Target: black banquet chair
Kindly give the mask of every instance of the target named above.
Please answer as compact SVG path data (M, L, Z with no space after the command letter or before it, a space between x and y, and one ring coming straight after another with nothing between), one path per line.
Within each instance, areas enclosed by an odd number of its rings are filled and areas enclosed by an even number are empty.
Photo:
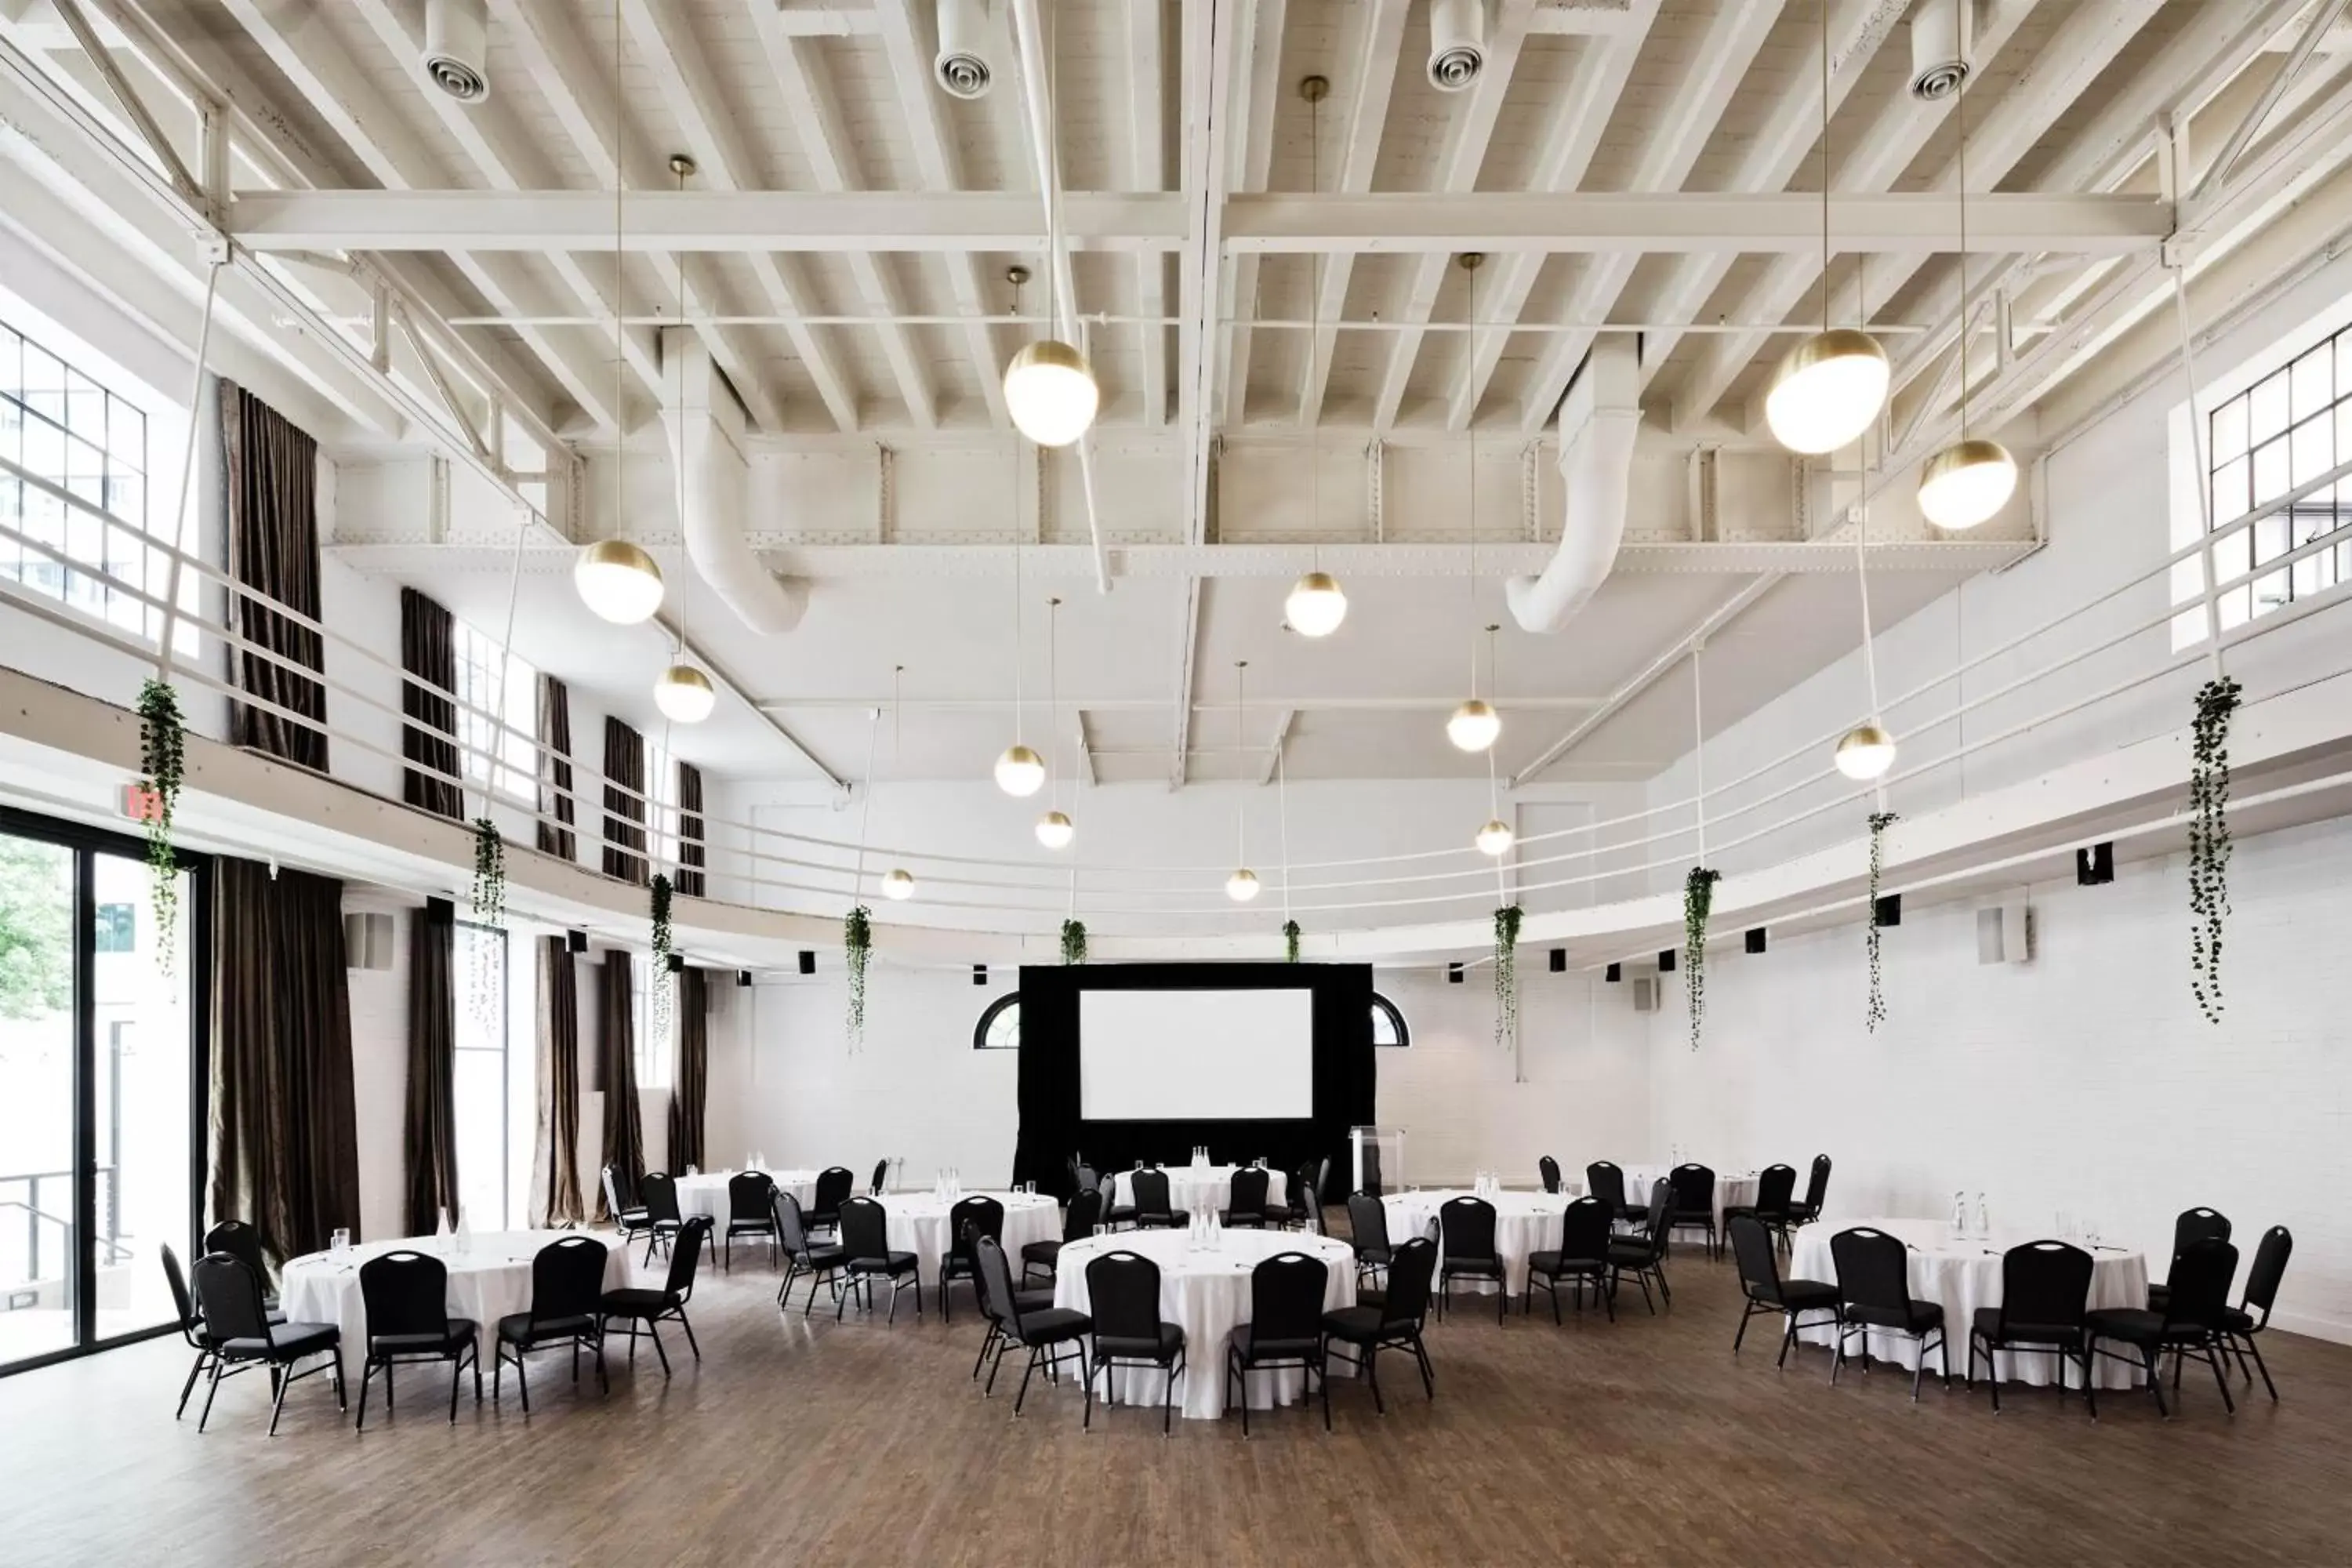
M203 1254L226 1253L245 1262L262 1284L265 1312L276 1315L276 1321L282 1321L277 1296L268 1289L269 1271L266 1264L259 1231L251 1223L239 1219L225 1219L213 1226L203 1237Z
M1698 1229L1704 1232L1710 1258L1719 1252L1714 1205L1717 1176L1711 1168L1696 1163L1687 1163L1675 1167L1669 1173L1671 1205L1668 1230Z
M1538 1166L1542 1190L1548 1194L1559 1194L1562 1190L1562 1181L1561 1169L1557 1159L1548 1154L1539 1158Z
M530 1352L567 1343L572 1349L572 1381L578 1384L580 1350L593 1351L600 1388L609 1391L599 1312L608 1257L604 1244L588 1236L569 1236L547 1245L533 1257L531 1305L526 1311L502 1317L497 1325L492 1388L493 1402L500 1397L503 1368L510 1360L517 1369L523 1411L530 1412L524 1356Z
M2086 1336L2090 1353L2140 1364L2161 1415L2168 1416L2158 1370L2159 1358L2168 1351L2177 1358L2201 1360L2211 1367L2228 1411L2235 1413L2221 1360L2227 1349L2227 1295L2238 1261L2238 1249L2228 1241L2210 1236L2190 1243L2170 1264L2164 1309L2096 1309L2086 1315ZM2103 1340L2126 1345L2136 1353L2127 1356L2102 1347ZM2086 1402L2095 1415L2095 1392L2086 1384Z
M789 1289L802 1273L809 1276L809 1294L803 1316L811 1317L819 1285L831 1283L839 1297L839 1280L847 1265L847 1253L838 1245L817 1246L810 1240L796 1195L778 1186L772 1193L772 1206L786 1262L786 1271L776 1298L779 1309L786 1308Z
M2200 1205L2182 1211L2176 1219L2172 1255L2175 1260L2192 1245L2205 1239L2231 1240L2232 1227L2229 1219L2215 1209ZM2148 1310L2161 1313L2165 1309L2168 1286L2156 1283L2148 1288L2147 1305Z
M1783 1314L1786 1320L1777 1366L1783 1366L1805 1313L1828 1312L1832 1323L1839 1321L1840 1306L1838 1288L1826 1282L1780 1278L1772 1235L1753 1212L1727 1215L1726 1225L1746 1300L1733 1351L1738 1354L1748 1323L1756 1315Z
M746 1171L732 1174L728 1183L729 1217L723 1238L722 1268L731 1272L731 1249L739 1236L766 1240L770 1247L772 1265L776 1259L780 1239L775 1224L772 1196L775 1187L772 1177L762 1171Z
M1633 1235L1613 1237L1609 1245L1608 1257L1611 1267L1610 1292L1613 1295L1622 1278L1630 1273L1643 1292L1646 1308L1654 1316L1657 1303L1651 1299L1650 1283L1654 1279L1658 1286L1658 1300L1671 1306L1671 1289L1664 1271L1672 1203L1670 1184L1664 1180L1654 1182L1647 1208L1640 1211L1641 1229Z
M1363 1191L1349 1195L1347 1205L1360 1291L1367 1279L1382 1274L1391 1267L1393 1252L1387 1227L1385 1205L1378 1196Z
M2250 1353L2274 1404L2277 1394L2256 1338L2268 1326L2278 1289L2293 1248L2293 1237L2284 1226L2274 1226L2265 1232L2258 1245L2240 1305L2224 1312L2224 1329L2231 1348L2237 1354L2242 1373L2245 1372L2245 1356Z
M1386 1414L1377 1379L1376 1356L1383 1349L1409 1350L1415 1358L1428 1397L1433 1400L1433 1373L1423 1337L1436 1257L1436 1245L1424 1237L1414 1237L1399 1246L1390 1268L1390 1285L1379 1300L1326 1312L1322 1319L1327 1374L1323 1391L1327 1427L1329 1424L1328 1367L1334 1343L1349 1345L1353 1354L1341 1358L1360 1370L1370 1384L1378 1414Z
M617 1166L608 1163L602 1169L602 1182L607 1207L625 1244L633 1244L635 1239L649 1233L650 1224L647 1211L643 1204L625 1205L620 1190Z
M895 1322L896 1302L903 1279L913 1279L919 1321L922 1312L922 1291L917 1255L911 1251L891 1249L887 1243L887 1215L883 1205L871 1197L855 1196L845 1199L841 1206L839 1226L840 1246L845 1256L844 1271L852 1289L862 1292L864 1310L871 1310L871 1282L877 1276L888 1279L892 1290L887 1324ZM837 1322L845 1312L848 1292L845 1292L836 1309Z
M1064 1362L1076 1357L1083 1378L1087 1376L1085 1342L1093 1330L1090 1315L1071 1309L1025 1306L1024 1296L1013 1286L1009 1262L996 1239L980 1236L972 1246L987 1312L1000 1337L999 1363L1003 1350L1017 1343L1030 1352L1013 1414L1020 1415L1030 1378L1041 1364L1052 1374ZM983 1395L992 1394L997 1365L992 1363Z
M1612 1162L1596 1161L1588 1165L1586 1174L1586 1193L1611 1205L1613 1220L1632 1220L1641 1218L1646 1211L1645 1205L1630 1205L1627 1201L1623 1170Z
M1089 1186L1080 1188L1065 1210L1062 1237L1026 1243L1021 1249L1024 1286L1040 1270L1050 1279L1055 1273L1060 1252L1066 1244L1093 1236L1097 1226L1103 1199L1098 1189Z
M647 1247L645 1260L649 1266L657 1249L666 1249L683 1226L684 1220L677 1193L675 1178L666 1172L648 1172L639 1181L639 1194L646 1212Z
M887 1181L890 1161L887 1156L876 1163L867 1195L878 1197L884 1195L887 1189Z
M1916 1402L1931 1341L1937 1351L1943 1384L1948 1388L1948 1348L1942 1305L1909 1296L1907 1247L1898 1237L1868 1227L1855 1227L1838 1232L1831 1240L1841 1305L1837 1349L1832 1365L1832 1383L1844 1362L1846 1341L1856 1332L1864 1336L1863 1359L1865 1372L1869 1365L1869 1333L1874 1331L1891 1332L1916 1342L1917 1352L1911 1393Z
M1507 1321L1507 1277L1496 1240L1496 1213L1492 1204L1482 1198L1462 1194L1449 1200L1440 1207L1439 1219L1443 1243L1439 1269L1441 1317L1449 1311L1452 1284L1457 1278L1493 1280L1498 1293L1498 1321Z
M394 1415L394 1370L398 1363L450 1363L449 1422L455 1424L462 1372L471 1363L477 1405L481 1397L478 1325L471 1320L447 1315L447 1268L439 1258L404 1249L370 1258L358 1268L358 1281L368 1321L361 1393L355 1429L363 1429L368 1404L370 1381L379 1368L383 1373L385 1416Z
M268 1368L273 1387L269 1435L275 1435L290 1384L318 1372L331 1371L339 1410L346 1406L340 1348L340 1331L333 1323L269 1322L258 1273L240 1257L215 1251L197 1259L194 1272L194 1297L212 1351L207 1396L200 1415L199 1433L205 1430L218 1387L225 1379L260 1365ZM293 1368L303 1360L321 1354L325 1361L299 1373Z
M1227 1205L1219 1214L1220 1222L1229 1227L1264 1227L1266 1223L1270 1173L1264 1168L1246 1167L1234 1171L1230 1180Z
M952 1205L948 1217L949 1246L942 1258L938 1281L938 1292L943 1323L950 1321L950 1283L959 1278L971 1279L976 1300L980 1287L970 1245L974 1234L985 1234L1002 1242L1004 1218L1004 1208L999 1200L982 1194L965 1196Z
M1980 1347L1987 1366L1993 1410L2000 1411L2000 1380L1997 1351L2025 1348L2052 1351L2060 1356L2059 1394L2063 1399L2065 1361L2071 1357L2081 1368L2086 1389L2092 1378L2085 1321L2095 1261L2088 1252L2060 1240L2042 1240L2009 1247L2002 1258L2002 1302L1997 1307L1979 1308L1972 1314L1964 1368L1964 1386L1970 1387Z
M1296 1366L1307 1375L1309 1385L1323 1373L1322 1319L1329 1270L1322 1260L1290 1250L1260 1260L1251 1273L1251 1321L1236 1325L1230 1333L1226 1367L1227 1386L1236 1390L1242 1411L1244 1437L1249 1434L1248 1375L1251 1372ZM1322 1391L1326 1422L1328 1427L1328 1378Z
M184 1342L197 1353L184 1382L175 1411L175 1419L180 1419L197 1379L208 1369L213 1352L213 1345L193 1298L178 1256L170 1244L160 1244L158 1250L173 1301L178 1325Z
M616 1318L624 1323L632 1362L640 1323L652 1340L667 1379L671 1371L656 1325L662 1321L675 1321L683 1329L695 1359L700 1361L698 1346L684 1308L692 1297L699 1256L712 1226L709 1217L698 1215L686 1221L673 1245L667 1279L662 1288L627 1287L604 1291L598 1304L600 1338Z
M1164 1170L1147 1169L1132 1173L1129 1179L1133 1203L1133 1224L1143 1228L1182 1228L1190 1223L1189 1212L1172 1206L1170 1178Z
M1733 1215L1745 1215L1759 1220L1784 1250L1788 1249L1793 1226L1797 1223L1791 1197L1795 1182L1795 1170L1783 1163L1768 1166L1759 1175L1756 1199L1753 1205L1727 1206L1724 1212L1726 1227ZM1823 1170L1825 1181L1825 1165L1817 1161L1817 1169Z
M854 1173L845 1166L834 1165L820 1172L814 1184L811 1201L804 1210L803 1222L812 1232L822 1230L837 1232L843 1204L853 1194Z
M1164 1374L1163 1436L1172 1432L1173 1391L1177 1378L1186 1373L1186 1341L1181 1326L1160 1319L1160 1272L1156 1261L1130 1250L1119 1249L1088 1261L1086 1278L1092 1323L1092 1374L1121 1365L1155 1367ZM1090 1426L1093 1381L1090 1374L1082 1427ZM1115 1385L1106 1381L1105 1401L1113 1404Z
M1586 1284L1591 1284L1613 1322L1613 1303L1607 1289L1612 1219L1605 1203L1588 1195L1571 1201L1563 1211L1561 1239L1559 1249L1540 1249L1528 1256L1529 1278L1523 1293L1523 1310L1531 1310L1532 1290L1540 1284L1549 1296L1556 1324L1560 1321L1558 1294L1562 1280L1575 1282L1577 1311L1582 1313Z
M1828 1153L1819 1153L1811 1161L1805 1196L1801 1200L1791 1200L1785 1205L1786 1224L1790 1230L1819 1222L1824 1207L1832 1163Z

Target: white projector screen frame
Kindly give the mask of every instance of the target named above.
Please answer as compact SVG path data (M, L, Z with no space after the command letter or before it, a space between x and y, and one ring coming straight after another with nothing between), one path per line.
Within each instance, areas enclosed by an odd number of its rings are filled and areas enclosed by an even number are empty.
M1080 1115L1085 1121L1308 1121L1314 1114L1314 991L1305 987L1215 989L1086 989L1078 992Z

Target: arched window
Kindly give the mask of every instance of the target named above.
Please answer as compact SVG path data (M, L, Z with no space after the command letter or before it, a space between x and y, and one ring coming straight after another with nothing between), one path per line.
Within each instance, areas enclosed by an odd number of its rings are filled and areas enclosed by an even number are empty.
M974 1030L973 1044L975 1049L1017 1049L1020 1044L1020 994L1014 991L992 1001L981 1016Z
M1375 992L1372 995L1372 1037L1375 1047L1407 1047L1410 1044L1410 1032L1405 1019L1395 1005L1384 995Z

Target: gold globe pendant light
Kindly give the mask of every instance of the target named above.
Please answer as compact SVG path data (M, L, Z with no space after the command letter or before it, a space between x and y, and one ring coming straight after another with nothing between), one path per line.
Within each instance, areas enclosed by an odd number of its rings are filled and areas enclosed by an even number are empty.
M1838 741L1834 762L1840 773L1853 780L1866 782L1880 778L1890 769L1898 750L1894 737L1874 718L1852 728Z
M1044 759L1022 741L1024 677L1023 672L1022 598L1023 595L1022 553L1018 511L1018 482L1013 490L1015 510L1013 554L1015 572L1014 610L1015 740L996 760L992 773L998 787L1015 799L1034 796L1046 782L1047 771ZM1015 451L1016 468L1020 458Z
M1057 850L1067 847L1075 837L1075 825L1070 816L1056 808L1040 816L1034 825L1034 835L1040 844L1049 849Z
M1491 818L1477 831L1475 839L1477 849L1490 857L1499 857L1508 852L1516 841L1515 830L1498 817Z
M1474 637L1470 697L1455 709L1445 722L1449 742L1463 752L1482 752L1491 747L1500 734L1501 718L1492 705L1478 696L1478 647ZM1468 591L1475 617L1478 580L1477 444L1475 416L1470 423L1468 500L1469 557ZM1467 313L1473 325L1475 321L1475 273L1485 258L1481 253L1464 253L1457 260L1470 279ZM1496 626L1486 626L1490 653Z
M1968 348L1969 333L1967 275L1966 78L1954 95L1958 143L1957 160L1959 218L1958 347L1960 423L1959 438L1930 458L1922 468L1916 499L1923 517L1937 527L1954 531L1969 530L1992 518L2008 501L2015 489L2019 470L2011 455L1996 440L1969 437Z
M680 724L696 724L707 720L715 708L716 693L710 679L698 667L681 661L667 667L656 681L654 694L656 704L667 719Z
M1307 637L1318 638L1330 635L1346 620L1349 601L1335 577L1320 570L1310 570L1297 580L1285 600L1285 619L1291 629ZM1319 491L1319 460L1317 487Z
M916 890L916 881L911 873L902 868L894 868L882 878L881 888L886 897L895 901L903 901L911 898Z
M1448 738L1454 746L1466 752L1479 752L1488 750L1499 736L1501 722L1497 711L1486 700L1473 697L1458 706L1448 719L1446 728Z
M1099 407L1099 388L1085 353L1058 337L1049 336L1024 346L1007 365L1003 382L1008 414L1023 435L1042 447L1061 447L1078 440L1090 426ZM1061 195L1058 164L1049 134L1040 151L1047 164L1045 177L1049 331L1059 331L1064 323L1058 310L1073 308L1073 302L1058 297L1064 256L1060 228ZM1050 38L1044 44L1049 79L1031 85L1045 99L1042 119L1049 128L1055 110L1050 68L1055 56Z
M1348 599L1336 578L1319 568L1319 542L1308 571L1297 580L1285 600L1286 623L1302 637L1318 639L1336 632L1348 616ZM1328 92L1329 82L1318 74L1303 78L1298 91L1310 105L1310 188L1319 192L1319 104ZM1315 384L1319 361L1319 305L1324 279L1325 256L1318 251L1315 265L1315 286L1310 303L1309 342L1309 384ZM1320 531L1320 427L1318 420L1309 453L1311 497L1310 531Z

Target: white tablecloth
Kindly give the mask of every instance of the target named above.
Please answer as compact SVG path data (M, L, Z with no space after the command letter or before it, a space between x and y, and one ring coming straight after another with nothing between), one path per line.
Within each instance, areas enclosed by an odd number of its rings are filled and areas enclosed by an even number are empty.
M891 1249L916 1253L921 1283L928 1288L937 1286L941 1263L952 1239L947 1227L952 1204L928 1194L889 1194L879 1198L888 1215L887 1239ZM993 1197L1006 1208L1001 1242L1017 1280L1021 1272L1021 1248L1030 1242L1059 1238L1062 1231L1061 1212L1055 1199L1048 1195L992 1192L964 1194Z
M547 1230L475 1234L461 1253L453 1236L357 1244L341 1262L323 1253L291 1259L283 1268L280 1289L281 1304L289 1321L334 1323L341 1330L341 1352L346 1377L355 1380L364 1357L367 1319L358 1277L358 1266L373 1257L407 1248L437 1256L448 1270L447 1310L451 1316L471 1319L478 1325L480 1352L486 1360L492 1354L499 1319L530 1308L532 1261L541 1247L568 1237L584 1236L607 1246L604 1289L624 1288L632 1282L629 1251L611 1232Z
M1725 1234L1724 1214L1727 1207L1754 1206L1759 1187L1759 1172L1730 1173L1717 1171L1713 1202L1714 1218L1718 1237ZM1646 1205L1654 1182L1670 1179L1673 1164L1637 1163L1623 1166L1627 1203L1637 1205Z
M1209 1211L1223 1211L1230 1204L1232 1176L1241 1166L1213 1165L1205 1167L1174 1166L1163 1168L1170 1180L1171 1203L1174 1208L1195 1214ZM1286 1203L1286 1178L1280 1170L1268 1169L1267 1201L1270 1207ZM1132 1205L1131 1172L1119 1172L1115 1178L1115 1205L1121 1207Z
M2001 1304L2003 1252L2011 1246L2043 1237L2025 1235L1954 1238L1945 1221L1874 1218L1810 1226L1798 1231L1786 1277L1837 1283L1831 1240L1835 1231L1858 1226L1882 1230L1905 1241L1909 1248L1909 1288L1914 1298L1938 1303L1944 1308L1954 1377L1963 1374L1974 1310ZM2147 1286L2145 1257L2137 1252L2095 1250L2089 1309L2145 1307ZM2046 1351L1997 1352L2000 1378L2039 1386L2056 1382L2059 1357ZM1915 1341L1874 1331L1867 1335L1871 1354L1912 1368L1918 1359ZM2100 1387L2128 1388L2140 1382L2135 1367L2102 1356L2095 1366ZM1801 1328L1800 1340L1823 1345L1834 1344L1833 1326ZM1860 1355L1860 1338L1849 1342L1849 1358ZM1931 1354L1930 1370L1939 1364Z
M1249 1229L1225 1229L1214 1251L1192 1252L1187 1230L1120 1231L1069 1243L1059 1256L1055 1286L1055 1305L1087 1312L1091 1304L1085 1276L1087 1262L1110 1251L1130 1250L1152 1258L1161 1269L1160 1317L1181 1327L1186 1336L1187 1372L1180 1383L1180 1412L1188 1418L1217 1419L1226 1409L1225 1360L1232 1329L1251 1320L1251 1271L1259 1261L1281 1252L1297 1250L1326 1262L1325 1310L1345 1308L1356 1301L1352 1247L1341 1241L1312 1235ZM1111 1387L1121 1403L1158 1405L1166 1395L1161 1375L1156 1369L1121 1366L1097 1374L1097 1394ZM1247 1395L1254 1409L1297 1402L1306 1387L1304 1372L1276 1368L1247 1373Z
M1558 1249L1561 1238L1562 1215L1572 1199L1569 1194L1507 1190L1487 1198L1496 1210L1496 1244L1505 1268L1507 1290L1516 1296L1528 1283L1528 1258L1534 1251ZM1475 1195L1467 1189L1442 1189L1388 1194L1382 1198L1391 1246L1428 1233L1444 1203L1457 1196ZM1491 1281L1464 1280L1456 1287L1492 1291ZM1440 1237L1440 1265L1443 1260L1443 1241Z
M722 1241L730 1217L729 1182L738 1172L725 1170L677 1177L676 1186L682 1218L706 1215L713 1219L714 1241ZM812 1204L818 1172L811 1170L773 1170L767 1173L777 1186L792 1194L805 1211Z

